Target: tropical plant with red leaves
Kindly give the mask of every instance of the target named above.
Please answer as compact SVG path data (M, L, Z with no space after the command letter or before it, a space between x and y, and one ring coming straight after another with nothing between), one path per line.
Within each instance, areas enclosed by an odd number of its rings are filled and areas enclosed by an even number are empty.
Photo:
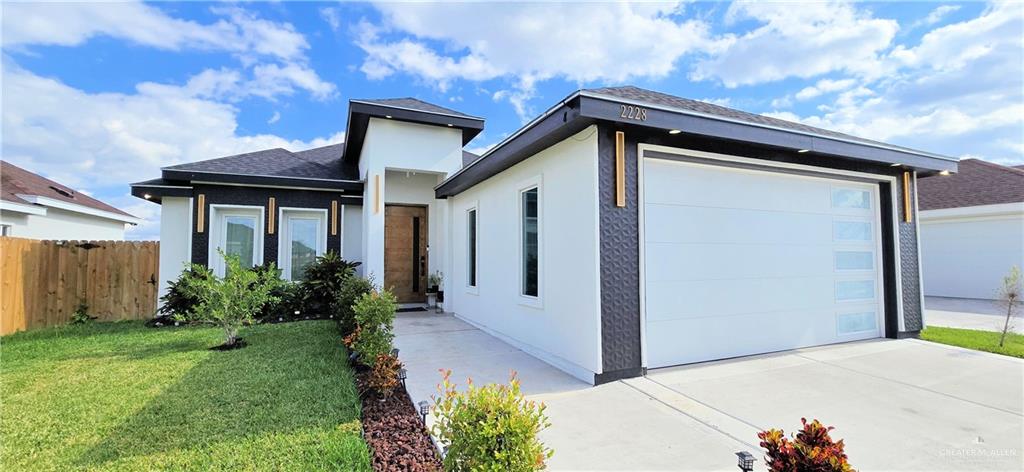
M760 444L766 451L765 462L771 472L855 472L848 462L844 449L843 440L833 441L829 433L834 427L826 427L816 419L809 423L805 418L801 418L803 427L791 440L786 438L782 430L772 429L758 433Z

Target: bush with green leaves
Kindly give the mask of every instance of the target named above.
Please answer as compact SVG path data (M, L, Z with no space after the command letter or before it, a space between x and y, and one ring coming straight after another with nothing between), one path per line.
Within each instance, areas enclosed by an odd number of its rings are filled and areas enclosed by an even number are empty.
M272 294L283 282L277 275L276 270L257 270L253 268L243 268L238 255L228 255L218 249L218 254L225 259L226 274L223 278L212 275L207 279L196 279L196 283L188 286L188 294L201 300L191 313L175 315L176 319L204 322L217 325L225 331L225 346L234 346L238 338L238 331L243 324L252 322L255 315L259 313L266 304L273 303L278 299ZM200 270L202 266L193 266L193 270Z
M331 309L331 313L334 318L338 320L342 333L347 335L355 330L356 326L354 307L355 303L364 295L373 292L375 288L373 280L369 278L365 278L353 275L345 279L337 293Z
M162 316L172 316L187 317L200 302L200 298L197 294L197 285L212 278L214 274L208 268L200 265L193 264L186 266L177 279L169 283L167 293L160 298L161 304L157 312Z
M71 315L70 320L71 324L84 324L92 321L96 318L91 316L88 313L88 305L84 301L79 303L75 311Z
M540 432L550 426L543 404L527 400L520 391L520 384L513 371L508 385L492 383L478 388L470 380L465 391L460 392L450 380L451 370L443 371L443 381L438 387L439 395L434 398L433 411L436 419L430 431L448 448L442 463L446 471L510 471L519 472L543 470L554 451L542 444L538 436Z
M829 433L834 427L826 427L816 419L811 422L801 417L802 428L791 440L785 437L784 430L771 429L758 433L760 446L766 450L765 463L770 472L802 472L806 471L827 472L850 472L854 470L848 462L843 440L833 441Z
M329 251L323 255L318 257L304 269L302 281L304 301L304 311L313 316L321 316L329 314L337 294L341 288L344 281L355 275L355 270L361 263L345 261L335 251Z
M385 290L381 291L375 291L362 295L353 306L354 317L358 331L352 343L352 350L357 353L360 362L373 368L379 356L390 354L394 337L393 324L395 313L398 307L397 299L391 292Z

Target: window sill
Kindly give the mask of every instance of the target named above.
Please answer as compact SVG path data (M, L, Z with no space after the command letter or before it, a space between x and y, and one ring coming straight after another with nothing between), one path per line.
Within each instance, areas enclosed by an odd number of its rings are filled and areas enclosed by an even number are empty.
M543 309L543 300L538 297L533 297L522 295L520 294L518 304L524 306L531 308L538 309L538 310Z
M473 295L479 295L479 287L477 286L466 286L465 289L465 293Z

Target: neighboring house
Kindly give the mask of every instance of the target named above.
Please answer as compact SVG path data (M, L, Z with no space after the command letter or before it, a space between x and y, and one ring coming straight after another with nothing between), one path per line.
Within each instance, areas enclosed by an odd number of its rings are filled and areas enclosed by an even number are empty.
M997 298L1002 279L1014 265L1024 268L1024 170L975 159L960 160L958 173L954 175L929 177L920 181L921 248L925 294L931 296L989 299Z
M617 87L576 91L475 160L461 149L483 129L485 120L412 99L350 100L346 144L296 152L277 149L164 168L162 178L133 185L133 194L162 203L161 282L166 285L188 260L223 269L213 252L219 247L241 255L248 264L276 260L292 278L306 253L338 250L396 293L403 303L422 303L428 272L444 272L445 309L543 360L591 383L641 375L645 369L869 338L914 336L923 327L915 212L917 176L957 170L956 159L632 87Z
M0 161L0 230L3 236L37 239L70 240L124 240L126 225L138 225L141 220L114 207L80 192L4 161Z

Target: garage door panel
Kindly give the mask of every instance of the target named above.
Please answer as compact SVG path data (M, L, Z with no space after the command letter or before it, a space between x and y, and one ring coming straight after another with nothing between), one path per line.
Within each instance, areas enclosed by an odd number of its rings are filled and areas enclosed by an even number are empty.
M877 186L840 180L649 159L644 162L644 281L645 353L647 367L666 366L876 337L881 334L881 294L879 269Z
M814 309L831 310L835 302L831 281L816 277L794 278L710 280L683 282L653 282L648 284L646 311L648 320L654 321L715 316L731 316L743 313L793 311ZM797 291L805 295L795 298L791 296ZM748 299L758 300L753 306Z
M834 252L831 246L728 245L648 243L645 250L647 280L651 282L735 278L763 278L825 276L833 273Z
M832 244L834 230L833 216L825 214L786 212L787 218L781 219L777 211L746 209L686 206L675 204L649 204L647 208L649 218L658 221L702 222L703 224L683 224L676 226L659 225L650 227L650 234L645 234L645 239L654 242L679 242L748 243L798 245L805 244Z
M644 176L645 186L645 202L649 204L682 203L698 206L740 208L792 212L831 213L830 186L827 181L804 179L795 179L786 188L781 188L773 182L765 181L762 172L758 172L730 169L731 175L727 182L721 179L721 168L710 167L701 169L691 165L666 161L654 162L648 161ZM756 194L757 198L752 199L748 196ZM681 175L681 168L687 175ZM852 201L852 197L842 201Z

